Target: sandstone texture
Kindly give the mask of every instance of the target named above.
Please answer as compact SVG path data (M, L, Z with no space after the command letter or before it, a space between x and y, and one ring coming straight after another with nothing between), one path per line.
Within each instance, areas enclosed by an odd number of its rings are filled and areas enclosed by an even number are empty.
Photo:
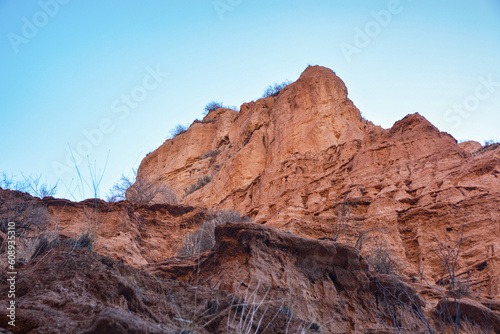
M137 267L175 255L182 244L184 235L194 231L205 217L207 209L188 206L177 206L166 204L142 205L135 205L126 201L115 203L108 203L101 200L92 199L76 203L61 199L46 198L44 201L54 221L54 229L58 232L69 237L76 237L87 231L96 231L94 249L99 253L124 262L129 265Z
M188 284L174 280L161 278L122 264L109 258L83 248L73 248L69 245L60 245L33 259L30 263L19 270L17 282L17 318L15 327L9 327L6 308L0 309L0 327L9 328L12 333L159 333L165 334L180 333L226 333L228 328L237 327L238 321L228 320L231 310L235 314L234 308L243 301L227 292ZM306 327L305 333L311 333L303 322L296 319L291 319L274 307L270 307L265 314L263 309L257 310L255 317L270 325L265 333L282 333L281 328L288 326L292 330ZM1 292L3 297L7 292L6 286L2 285Z
M182 204L135 204L126 200L112 204L95 198L79 202L51 198L39 199L20 192L0 189L0 272L2 304L7 302L7 248L6 221L32 222L18 254L17 302L19 327L8 327L5 308L0 309L0 326L14 333L418 333L427 333L430 326L451 333L456 319L461 319L460 333L500 333L500 144L484 145L471 141L459 143L450 135L439 130L418 113L408 115L386 130L364 119L348 96L346 85L331 69L313 65L278 94L241 105L239 112L224 108L215 109L144 158L137 173L140 178L173 189ZM179 256L186 239L209 221L214 210L233 210L251 218L251 222L228 222L215 227L212 248L189 256ZM379 266L387 254L391 260L390 268ZM79 240L94 240L89 246Z
M346 228L340 239L352 245L362 236L361 254L366 254L373 243L381 239L398 254L408 276L417 276L422 269L429 279L437 283L445 274L436 251L440 244L450 246L460 240L462 245L458 261L459 273L473 278L473 290L488 298L500 300L500 209L500 148L496 144L484 148L477 142L458 143L451 135L441 132L419 114L408 115L388 129L383 129L362 118L359 111L348 98L345 84L329 69L315 66L307 68L297 81L284 88L279 95L243 104L239 113L226 109L213 110L202 121L193 123L187 132L167 141L143 160L138 172L149 179L171 185L181 197L183 190L203 175L213 176L210 183L185 197L184 204L235 210L252 217L255 222L312 238L331 237L332 227L345 216L340 209L347 202L352 210L345 224ZM206 157L205 152L217 152L215 156Z

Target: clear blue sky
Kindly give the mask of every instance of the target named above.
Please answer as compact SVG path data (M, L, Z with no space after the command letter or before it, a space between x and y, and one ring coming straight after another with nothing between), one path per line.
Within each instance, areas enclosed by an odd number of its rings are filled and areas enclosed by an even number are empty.
M77 189L77 175L68 151L71 147L84 178L89 179L88 162L102 169L109 157L101 186L101 198L121 175L136 167L145 155L163 143L176 124L188 124L202 116L204 105L213 99L237 106L260 97L266 85L287 79L295 81L308 64L319 64L333 69L346 83L350 97L366 118L386 128L409 113L419 112L440 128L459 140L472 139L481 141L500 138L500 2L496 0L402 0L381 1L325 0L321 1L261 0L134 1L56 0L26 1L2 0L0 4L0 86L1 120L0 171L16 174L41 174L50 184L60 180L57 196L70 197L66 187L78 198L92 196L92 191Z

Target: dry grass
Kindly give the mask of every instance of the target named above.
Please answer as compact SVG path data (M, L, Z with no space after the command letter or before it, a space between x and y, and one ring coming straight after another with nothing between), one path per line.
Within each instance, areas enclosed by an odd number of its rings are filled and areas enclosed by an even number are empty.
M125 199L133 203L138 204L165 203L172 204L176 204L178 203L176 195L170 187L158 183L138 175L136 170L134 170L135 182L123 174L121 178L110 190L110 192L107 198L109 202L116 202Z
M215 210L210 212L209 213L208 218L204 221L199 229L185 236L181 247L178 252L178 255L182 257L186 257L206 251L214 247L215 243L215 230L216 226L229 222L243 222L248 221L248 217L242 217L240 213L233 211Z

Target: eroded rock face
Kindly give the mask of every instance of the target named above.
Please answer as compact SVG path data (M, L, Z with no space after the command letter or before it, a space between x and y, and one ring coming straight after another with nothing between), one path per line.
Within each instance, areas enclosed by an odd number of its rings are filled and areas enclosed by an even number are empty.
M264 175L274 176L280 164L294 154L313 154L350 141L363 138L367 129L377 129L372 124L361 117L359 111L347 97L347 90L343 82L329 69L316 66L307 69L296 82L288 86L276 97L271 97L248 103L242 105L239 113L226 109L220 109L211 112L200 122L193 123L187 132L167 141L157 150L153 152L144 159L139 169L139 175L170 184L182 197L183 189L194 183L201 175L214 175L214 181L186 198L185 203L210 206L223 204L241 207L245 199L235 199L235 192L244 193L247 199L250 186ZM206 157L205 152L217 152L217 157Z
M144 205L135 205L126 201L112 203L91 199L77 203L66 200L48 198L43 200L52 216L53 222L51 229L69 237L77 237L88 231L95 234L95 242L94 249L99 253L124 262L129 265L137 267L175 255L181 246L183 240L183 236L197 229L207 214L207 209L164 204Z
M466 142L459 143L459 146L466 151L470 153L475 153L473 152L477 151L483 147L479 142L475 141L464 141Z
M143 160L139 169L139 175L173 186L181 197L183 190L203 175L214 176L210 183L185 197L184 203L195 206L216 207L235 210L251 216L255 222L268 225L300 235L316 238L332 236L332 226L343 217L339 209L346 201L352 210L345 222L346 232L337 237L353 245L362 240L361 254L367 255L380 239L402 260L406 276L417 277L419 268L423 269L427 279L435 283L447 275L436 251L440 245L451 245L462 239L457 269L473 282L472 289L486 298L500 299L500 243L500 146L494 145L483 148L476 142L458 143L453 137L440 131L419 114L408 115L389 129L383 129L363 119L349 98L344 84L330 69L309 66L297 81L284 88L279 95L243 104L239 113L225 109L210 112L202 122L195 122L187 132L167 142ZM209 156L202 154L210 151L217 152Z
M16 327L11 327L8 323L6 306L0 309L0 328L7 328L13 333L112 333L119 334L142 333L225 333L237 330L240 318L238 313L234 318L238 306L243 304L242 300L223 291L213 289L199 285L195 286L178 281L158 277L82 248L73 248L69 245L60 245L35 258L27 265L19 269L16 282ZM265 333L283 333L282 329L287 326L294 332L305 327L304 333L314 333L309 330L309 324L289 317L281 312L278 307L270 306L266 313L263 308L255 311L255 319L248 321L250 329L257 330L260 318L264 324L269 324ZM2 304L7 302L8 285L3 284L0 288Z
M370 273L367 265L356 248L340 243L324 240L309 239L278 231L271 227L253 223L227 223L216 228L216 245L212 251L186 259L172 258L146 266L146 270L158 276L185 281L193 285L200 283L208 287L233 293L243 298L251 293L258 295L257 300L279 306L281 310L295 318L313 320L323 333L365 333L381 331L389 316L396 316L383 301L390 298L388 291L395 285L404 288L397 291L404 291L409 298L423 309L426 305L415 289L393 277L389 279ZM411 330L418 332L423 329L422 324L414 323Z
M458 250L455 275L470 288L465 293L464 308L455 310L477 322L468 332L475 333L479 327L488 328L488 318L496 324L500 300L500 181L500 144L483 147L476 142L457 143L453 137L440 131L419 114L408 115L389 129L383 129L363 119L348 97L345 85L330 69L314 66L306 69L299 79L282 90L280 94L241 105L240 113L227 109L212 111L201 121L194 122L188 131L166 142L143 160L138 172L141 177L170 186L183 200L183 205L134 205L128 202L108 203L98 200L88 200L78 203L53 198L35 199L27 195L0 190L1 199L13 200L7 204L32 205L51 217L49 230L70 238L89 231L97 232L94 248L98 254L61 244L20 268L20 319L25 325L18 327L19 332L66 332L70 327L97 333L117 328L117 333L140 332L141 328L153 333L178 332L184 328L188 315L201 315L198 320L210 325L195 328L200 332L228 333L232 311L241 312L248 293L271 307L269 313L263 308L256 311L270 325L265 333L284 333L283 328L293 327L289 332L370 333L384 331L387 324L402 323L409 332L423 332L422 323L414 320L415 312L401 313L387 301L388 294L401 294L428 315L450 305L434 288L445 287L450 278L443 264L442 253ZM206 219L208 208L230 209L252 217L255 223L227 224L216 228L216 247L212 250L190 258L176 257L184 236L193 231ZM369 270L366 260L381 242L401 263L403 282L391 275L377 275ZM204 176L213 177L207 185L190 193L184 191ZM2 201L0 219L10 212ZM156 296L173 290L169 298ZM3 271L6 257L0 262ZM44 323L36 319L51 318Z
M426 304L415 288L393 276L373 274L356 248L336 242L303 238L256 223L227 223L216 228L216 246L210 251L187 258L172 257L156 263L151 263L141 269L133 268L84 248L75 247L70 243L62 242L32 258L29 263L18 268L16 282L16 327L8 326L5 308L0 311L0 327L8 328L14 333L121 333L239 333L243 332L282 333L376 333L393 326L395 322L403 329L416 333L425 332L425 324L416 318L417 312L425 312L430 324L435 325L432 315L424 309ZM489 319L497 320L500 314L494 309L465 299L463 308L451 310L474 320L465 332L476 333L483 328L491 328ZM0 291L1 301L6 302L8 285L2 285ZM407 305L412 305L417 310L411 311Z

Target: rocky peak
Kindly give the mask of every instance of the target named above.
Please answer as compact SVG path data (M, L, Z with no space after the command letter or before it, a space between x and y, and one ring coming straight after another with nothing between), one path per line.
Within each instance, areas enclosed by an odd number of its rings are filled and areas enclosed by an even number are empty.
M239 113L221 109L210 113L203 121L194 123L186 133L165 143L141 163L139 172L152 179L172 186L187 205L236 210L251 217L256 222L307 237L331 237L332 224L344 218L338 209L347 198L353 205L342 240L354 245L361 234L365 237L362 255L378 240L385 240L402 259L407 275L417 275L417 268L425 264L435 271L440 263L434 254L433 237L460 230L460 224L466 223L476 227L465 231L463 236L491 248L500 233L496 224L500 219L494 206L500 199L500 186L498 182L499 148L495 146L481 152L474 144L475 154L467 145L459 145L453 137L439 130L418 113L406 116L389 129L383 129L362 118L359 111L347 97L347 89L341 79L331 70L320 66L309 66L297 80L287 86L277 95L243 104ZM482 277L481 290L488 286L491 298L500 298L500 281L495 274L495 265L491 264L490 268L477 274ZM183 191L205 176L212 178L209 183L190 192ZM487 257L478 251L462 261L469 263Z
M182 196L185 189L205 175L216 175L221 182L214 182L207 188L221 195L212 202L219 202L232 191L249 185L268 168L287 159L293 154L318 153L331 147L364 137L367 129L374 130L374 126L362 118L359 111L347 97L347 90L344 83L332 70L318 66L310 66L305 70L297 81L287 86L277 95L242 104L240 113L223 108L210 112L203 120L193 123L186 133L167 141L154 152L144 159L139 169L141 175L164 182L171 186ZM207 152L217 152L217 157L208 161L204 157ZM210 169L215 166L215 170Z
M208 113L203 120L194 122L188 130L167 141L143 160L137 173L144 179L172 187L182 204L113 202L90 199L79 203L53 198L35 199L26 194L0 189L0 219L26 223L30 217L45 230L53 221L51 233L38 235L39 243L31 253L31 243L16 243L32 259L18 268L19 325L13 332L65 332L168 333L189 331L202 333L257 332L259 324L267 324L264 333L300 332L305 333L368 333L401 329L417 333L427 331L421 317L465 319L463 330L468 333L500 332L500 210L500 144L481 145L475 141L458 144L452 136L439 130L418 113L404 117L387 130L366 121L348 97L344 82L327 68L313 65L277 95L242 104L240 113L223 107ZM231 218L214 228L212 249L190 256L178 251L194 246L192 236L206 235L205 225L215 222L212 209L232 209L252 218L254 223ZM242 306L262 305L243 332L238 326L245 317ZM78 244L76 237L83 234L96 239L86 246ZM389 258L392 268L377 269L377 261ZM3 253L7 250L5 223L0 232ZM6 327L8 309L0 310L0 327ZM8 284L0 291L6 300ZM2 268L7 269L7 256L3 256ZM79 248L93 245L94 252ZM459 293L459 309L453 299ZM46 224L39 223L44 216Z

